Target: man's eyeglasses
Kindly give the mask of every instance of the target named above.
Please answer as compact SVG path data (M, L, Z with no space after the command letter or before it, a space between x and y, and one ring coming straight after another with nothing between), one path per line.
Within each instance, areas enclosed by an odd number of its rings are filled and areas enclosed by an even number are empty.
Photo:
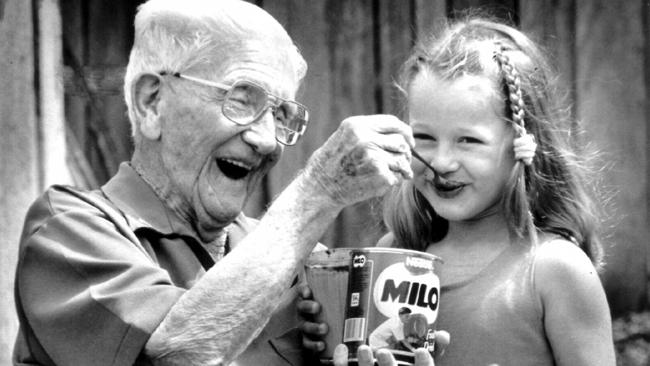
M281 98L269 93L261 86L252 82L244 80L237 81L231 85L227 85L178 73L171 73L161 72L160 75L169 75L219 89L225 93L222 111L223 115L231 121L239 125L248 125L260 118L270 107L276 122L276 140L285 145L294 145L305 131L308 123L309 115L306 107L299 103Z

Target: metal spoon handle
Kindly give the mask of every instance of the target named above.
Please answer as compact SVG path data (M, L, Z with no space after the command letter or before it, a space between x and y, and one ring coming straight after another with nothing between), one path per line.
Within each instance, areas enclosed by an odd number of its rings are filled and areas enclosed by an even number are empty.
M412 156L419 160L421 162L429 169L433 172L437 174L435 169L421 156L413 149L411 149Z

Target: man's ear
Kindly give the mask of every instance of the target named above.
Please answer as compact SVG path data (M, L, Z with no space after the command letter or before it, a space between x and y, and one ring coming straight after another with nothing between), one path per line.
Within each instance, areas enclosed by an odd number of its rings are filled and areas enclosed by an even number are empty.
M160 116L158 108L158 104L160 99L160 94L161 80L159 75L153 74L141 74L136 79L132 85L132 103L137 119L138 123L137 127L145 138L153 140L159 139L161 134L161 127Z

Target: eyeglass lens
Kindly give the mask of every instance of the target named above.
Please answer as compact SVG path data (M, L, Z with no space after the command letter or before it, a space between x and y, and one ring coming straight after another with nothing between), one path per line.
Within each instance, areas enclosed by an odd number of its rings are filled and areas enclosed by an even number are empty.
M252 122L265 112L268 106L267 102L269 98L267 92L262 88L256 85L244 82L240 82L233 85L227 95L226 100L223 105L223 112L226 117L239 124L247 124ZM281 142L288 145L294 144L305 130L307 123L307 112L303 106L291 101L280 101L279 105L273 108L273 113L275 118L278 123L276 129L276 138Z

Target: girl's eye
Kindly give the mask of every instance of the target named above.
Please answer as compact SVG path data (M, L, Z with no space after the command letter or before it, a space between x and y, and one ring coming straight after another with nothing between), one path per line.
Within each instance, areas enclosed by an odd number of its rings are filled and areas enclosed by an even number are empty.
M460 143L461 142L466 143L481 143L482 141L480 139L472 137L466 136L459 138Z
M432 136L427 134L419 133L414 133L413 137L417 140L428 141L435 141L435 138Z

